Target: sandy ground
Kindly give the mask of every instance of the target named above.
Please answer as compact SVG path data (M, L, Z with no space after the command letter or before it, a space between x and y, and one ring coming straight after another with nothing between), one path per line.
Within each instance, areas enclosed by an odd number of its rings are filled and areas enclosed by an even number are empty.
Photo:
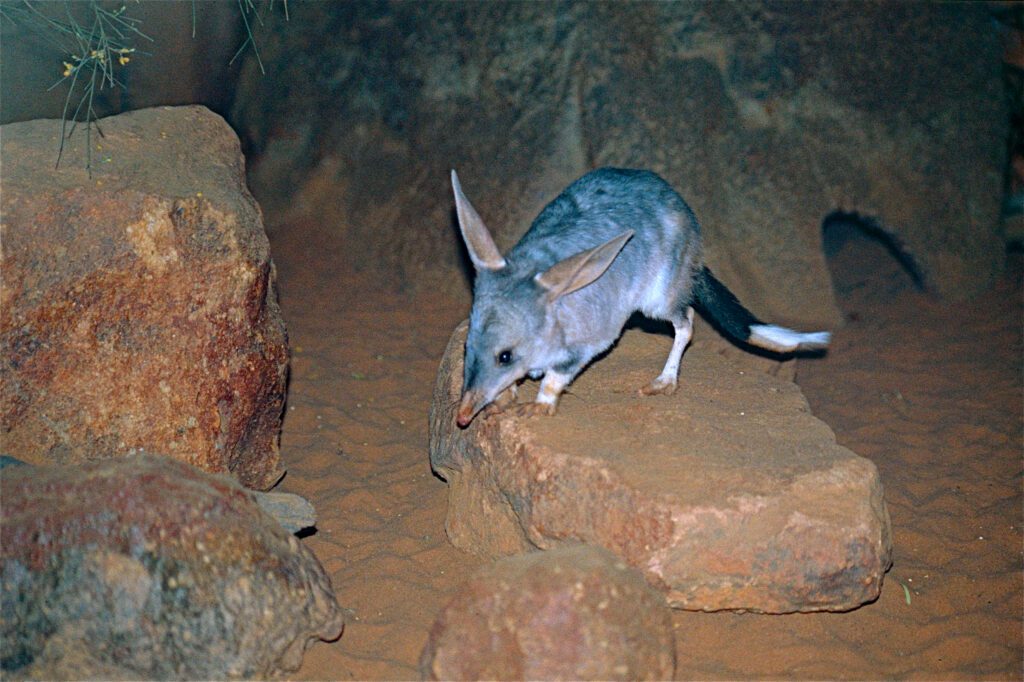
M895 562L878 601L848 613L776 616L676 612L674 616L679 679L794 678L1022 679L1022 674L1022 374L1022 257L1012 254L1010 272L992 291L965 305L944 304L919 291L878 244L854 238L832 259L838 293L849 323L837 333L832 351L825 358L798 362L797 377L815 413L835 430L840 443L873 460L880 469L893 522ZM335 271L331 248L311 229L294 226L271 237L293 352L289 404L281 445L289 472L280 489L305 495L319 510L318 532L304 540L324 565L349 616L345 634L337 643L313 645L295 679L417 679L417 661L435 614L482 561L449 545L445 537L446 485L430 472L427 448L427 414L437 364L452 328L466 314L467 302L388 292L370 277Z

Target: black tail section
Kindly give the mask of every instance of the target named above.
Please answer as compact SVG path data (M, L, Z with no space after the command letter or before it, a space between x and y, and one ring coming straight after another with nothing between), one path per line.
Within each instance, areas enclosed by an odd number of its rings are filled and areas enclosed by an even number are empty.
M750 338L750 326L764 324L740 303L734 294L712 274L705 265L696 277L694 285L695 303L705 317L710 319L725 332L738 341L745 342Z

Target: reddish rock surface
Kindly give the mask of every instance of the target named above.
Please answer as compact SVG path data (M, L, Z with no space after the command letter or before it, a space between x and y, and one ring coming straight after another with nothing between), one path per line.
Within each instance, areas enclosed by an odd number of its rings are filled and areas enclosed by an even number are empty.
M345 623L327 577L314 555L259 508L251 493L226 476L214 476L172 459L144 455L63 467L6 467L0 477L3 602L0 658L5 678L105 678L210 679L262 677L297 668L311 640L338 638Z
M636 391L658 373L671 342L669 338L630 330L608 356L594 364L570 388L555 417L518 418L508 414L476 419L465 431L455 425L466 327L462 324L452 336L440 368L431 409L431 462L450 487L446 530L453 544L491 557L580 541L604 546L644 572L672 606L695 610L738 609L771 613L850 609L877 598L891 555L889 519L876 466L837 444L830 428L812 416L797 385L736 365L698 340L683 359L679 391L673 396L639 397Z
M99 122L105 137L96 138L91 178L83 166L82 134L75 134L59 169L53 170L61 123L45 120L3 126L2 279L0 286L0 432L5 453L33 463L68 463L150 450L178 458L212 472L231 472L246 486L266 490L283 475L278 448L288 357L285 331L276 300L275 275L259 208L247 190L238 139L222 119L201 107L164 108L136 111Z
M423 679L442 680L501 680L590 679L603 680L672 679L675 663L671 615L660 595L646 584L640 575L604 549L586 545L577 545L498 560L466 582L436 620L420 660Z

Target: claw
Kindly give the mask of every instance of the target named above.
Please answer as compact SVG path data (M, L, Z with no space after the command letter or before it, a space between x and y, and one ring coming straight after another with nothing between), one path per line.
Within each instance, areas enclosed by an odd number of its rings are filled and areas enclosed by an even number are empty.
M504 405L494 402L482 409L479 416L483 419L488 419L494 416L501 414L506 411L506 407Z
M661 394L666 395L672 395L676 390L677 386L676 382L668 381L664 380L659 377L654 380L649 384L639 389L639 394L648 396Z
M501 392L492 404L497 406L501 410L507 409L516 403L518 398L518 388L516 384L513 384Z
M480 416L485 419L489 418L502 413L514 407L516 403L518 395L517 386L514 384L499 395L493 402L489 404L481 411Z
M554 416L556 413L556 405L534 402L516 405L513 410L515 415L521 417L528 417L536 415L549 416Z

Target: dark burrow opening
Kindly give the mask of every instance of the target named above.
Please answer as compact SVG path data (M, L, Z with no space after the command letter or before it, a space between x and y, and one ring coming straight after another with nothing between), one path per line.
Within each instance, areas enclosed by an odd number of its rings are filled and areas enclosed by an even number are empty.
M892 234L888 232L875 220L852 212L833 211L822 222L822 243L838 305L846 317L856 314L848 308L853 297L881 305L909 289L921 290L926 288L921 271L915 259Z

